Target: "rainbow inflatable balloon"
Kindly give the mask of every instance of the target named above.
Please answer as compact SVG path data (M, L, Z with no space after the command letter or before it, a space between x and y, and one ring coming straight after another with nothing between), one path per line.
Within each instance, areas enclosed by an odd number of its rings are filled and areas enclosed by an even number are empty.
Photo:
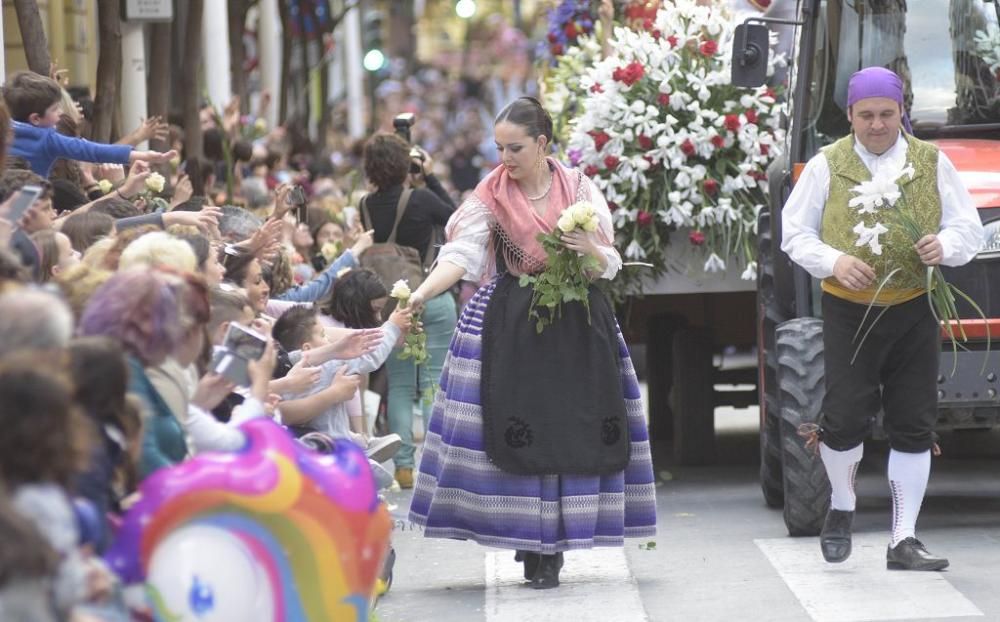
M203 454L175 467L158 471L141 484L141 500L129 510L106 561L129 584L145 582L149 603L157 620L213 622L248 621L367 621L369 605L388 544L391 523L387 511L377 498L373 477L363 452L349 441L337 442L332 455L321 455L297 443L284 429L266 418L241 425L249 441L242 451L230 454Z

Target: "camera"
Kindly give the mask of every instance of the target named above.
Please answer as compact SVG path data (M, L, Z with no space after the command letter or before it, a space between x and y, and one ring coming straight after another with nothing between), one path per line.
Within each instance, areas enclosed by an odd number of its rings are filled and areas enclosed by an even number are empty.
M415 120L415 115L411 112L397 114L393 119L393 126L396 133L399 136L408 143L411 143L411 129Z
M423 168L422 164L425 160L424 152L416 148L412 148L409 153L411 159L409 173L415 175L423 173ZM414 159L418 160L422 163L420 165L413 161Z

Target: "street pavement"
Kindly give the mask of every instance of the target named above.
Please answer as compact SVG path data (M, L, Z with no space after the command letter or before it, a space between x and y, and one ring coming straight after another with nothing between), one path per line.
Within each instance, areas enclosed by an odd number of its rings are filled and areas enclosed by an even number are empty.
M707 467L677 467L665 449L656 446L659 534L650 541L630 541L625 548L566 553L561 588L541 592L525 587L512 552L484 548L468 542L426 539L406 518L411 495L407 490L387 495L395 522L392 538L397 555L393 587L375 608L379 622L504 622L529 621L608 622L681 621L853 622L891 620L1000 620L1000 500L1000 431L942 434L943 457L935 459L929 491L918 526L918 535L933 553L950 557L951 567L943 573L911 573L885 570L885 553L892 506L885 479L886 447L869 441L859 476L854 553L847 563L832 565L822 561L817 538L788 538L780 512L764 506L757 479L757 411L718 409L716 417L719 464Z

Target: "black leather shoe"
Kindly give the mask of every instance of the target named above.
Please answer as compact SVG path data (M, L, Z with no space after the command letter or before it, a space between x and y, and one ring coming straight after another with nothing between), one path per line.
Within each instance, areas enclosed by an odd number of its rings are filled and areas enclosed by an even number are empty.
M515 562L524 562L524 578L529 581L533 579L537 571L541 558L541 554L522 550L517 550L515 556Z
M922 543L914 537L908 537L898 543L895 547L889 546L887 550L887 569L896 570L939 571L949 567L949 561L945 558L934 556L930 554Z
M852 551L852 545L851 528L853 520L854 512L837 510L831 508L828 512L820 536L822 553L825 560L831 563L839 563L847 560Z
M554 555L541 555L539 564L535 575L532 579L531 586L535 589L551 589L559 586L559 573L563 565L563 553L558 553Z

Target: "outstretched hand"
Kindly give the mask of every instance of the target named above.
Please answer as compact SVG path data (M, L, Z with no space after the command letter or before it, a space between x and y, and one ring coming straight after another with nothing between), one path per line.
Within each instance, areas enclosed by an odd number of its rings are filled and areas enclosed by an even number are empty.
M359 357L369 353L375 349L385 336L380 328L353 330L349 331L336 341L332 341L330 345L334 351L333 358L342 359L350 359Z

